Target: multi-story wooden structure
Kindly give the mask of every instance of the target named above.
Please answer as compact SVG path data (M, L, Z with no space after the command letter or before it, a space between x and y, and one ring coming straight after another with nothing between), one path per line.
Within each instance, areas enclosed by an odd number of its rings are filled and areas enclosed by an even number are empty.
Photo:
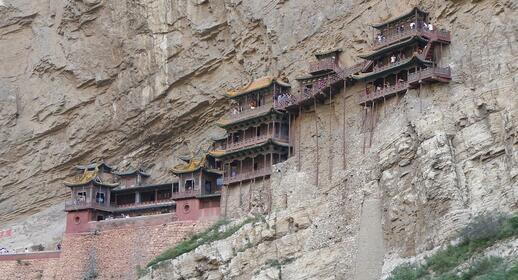
M212 156L207 155L200 159L196 159L192 157L186 160L186 163L175 166L171 169L172 173L178 177L178 186L174 189L173 198L176 202L176 214L179 220L188 220L213 219L219 217L220 213L220 207L221 189L223 184L222 177L222 173L218 168L216 161Z
M176 213L176 220L195 220L205 218L214 218L219 216L219 206L221 179L220 171L213 168L209 168L206 164L215 164L214 158L209 163L194 161L189 162L186 168L179 166L174 169L180 180L163 183L156 183L150 182L150 175L141 169L122 172L115 172L112 167L104 163L95 163L83 166L77 166L75 170L76 174L72 180L65 181L64 185L71 189L71 198L65 202L65 211L67 211L67 232L72 233L89 231L91 229L90 222L110 219L169 213Z
M232 91L227 92L227 96L234 102L233 108L217 123L227 131L227 138L217 140L215 144L218 148L209 153L221 163L221 167L224 172L224 184L228 186L227 191L232 192L240 192L235 188L239 185L239 191L244 184L248 184L269 178L272 165L287 159L290 150L289 135L289 119L286 113L277 109L278 102L289 97L290 85L272 77L264 77L250 83L246 86ZM241 190L238 200L240 208L251 208L253 187L249 186L247 190L249 194L244 196ZM249 203L242 203L245 199Z
M439 67L438 60L442 54L443 45L450 44L450 35L448 31L438 29L434 24L428 21L428 13L414 7L410 12L380 24L372 25L377 32L370 52L359 55L368 61L361 73L353 76L354 78L365 82L365 90L359 97L359 104L368 106L400 93L404 93L410 88L418 88L424 83L439 82L448 83L451 79L450 67Z

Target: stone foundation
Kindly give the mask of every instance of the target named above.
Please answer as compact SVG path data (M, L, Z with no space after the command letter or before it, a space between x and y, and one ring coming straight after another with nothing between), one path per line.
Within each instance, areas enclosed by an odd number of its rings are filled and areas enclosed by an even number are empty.
M165 250L187 238L192 234L201 230L207 226L209 222L172 222L169 214L155 216L121 219L89 223L94 232L79 234L65 234L62 243L62 252L49 252L9 255L0 256L0 279L58 279L62 280L71 279L82 279L90 277L97 277L97 279L137 279L137 268L146 266L149 261Z

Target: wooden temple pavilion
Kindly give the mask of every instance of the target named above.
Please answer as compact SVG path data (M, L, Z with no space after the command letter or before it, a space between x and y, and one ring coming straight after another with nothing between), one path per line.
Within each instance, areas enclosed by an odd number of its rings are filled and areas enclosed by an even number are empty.
M359 96L359 105L369 106L399 93L405 92L409 88L419 88L423 83L434 82L448 83L451 79L450 67L441 67L437 66L437 60L442 53L442 46L450 43L450 32L439 29L428 21L428 14L417 7L407 13L383 23L371 25L377 32L371 50L359 56L368 61L361 73L353 76L357 80L365 81L365 91Z
M93 221L97 221L105 219L111 212L110 200L111 190L120 185L116 181L112 173L112 167L104 163L91 163L93 164L75 166L75 175L72 180L63 182L65 186L70 188L71 192L71 199L65 202L65 209L68 213L66 231L69 232L80 232L88 230L88 222Z
M199 159L193 157L186 159L184 164L177 165L171 169L171 172L178 177L178 184L173 190L173 198L176 203L176 215L179 220L189 220L214 219L220 216L220 205L221 191L223 183L222 178L222 174L216 161L211 155L206 155Z
M210 163L198 161L190 161L187 168L176 167L174 170L181 180L162 183L150 183L150 174L141 169L119 172L114 171L112 167L104 163L94 163L82 166L76 166L75 170L76 174L73 179L64 182L65 186L71 188L71 198L65 202L65 211L67 211L67 226L66 231L70 233L85 232L90 230L89 222L115 218L140 216L170 213L175 213L180 204L181 210L176 213L176 220L189 220L209 217L215 217L219 215L219 203L221 180L221 172L214 168L209 168L206 164L212 164L216 161L212 158ZM186 209L187 201L194 201L192 211L190 215ZM207 210L198 211L200 207Z
M224 173L224 185L234 185L246 181L269 177L272 165L287 159L290 147L289 138L289 122L288 115L283 111L278 110L276 105L278 101L289 96L290 85L278 79L268 76L254 81L241 88L227 92L227 96L233 100L235 105L228 114L219 121L218 125L227 131L227 138L216 141L215 145L220 149L212 150L209 154L221 162L221 167Z

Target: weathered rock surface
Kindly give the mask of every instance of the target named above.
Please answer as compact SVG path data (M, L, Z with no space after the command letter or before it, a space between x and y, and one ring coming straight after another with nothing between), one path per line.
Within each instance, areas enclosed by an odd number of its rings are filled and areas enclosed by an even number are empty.
M343 47L342 63L346 65L359 61L356 56L367 48L372 35L368 25L400 14L416 4L429 11L432 21L452 32L452 44L444 49L440 63L452 67L453 80L449 85L424 86L421 91L411 90L402 98L388 100L371 113L376 121L365 121L363 109L356 104L356 95L363 87L356 85L337 96L332 105L320 105L315 112L304 112L300 118L302 155L278 166L272 182L272 217L253 228L242 229L241 236L218 242L215 247L203 247L168 264L169 273L195 279L254 279L337 279L355 279L358 253L365 249L358 241L364 200L377 198L381 199L384 263L376 273L381 277L406 258L420 254L443 244L475 214L489 210L514 211L518 208L518 139L517 48L518 6L512 1L371 1L355 0L333 1L264 1L246 0L204 1L150 0L124 1L60 1L0 0L0 180L0 222L18 219L64 200L65 192L61 182L74 164L100 158L122 167L132 164L146 167L161 180L168 177L167 168L173 164L177 154L206 149L211 135L218 133L213 122L226 111L224 90L266 74L287 76L291 81L305 72L314 51L334 47ZM251 247L231 242L250 238Z

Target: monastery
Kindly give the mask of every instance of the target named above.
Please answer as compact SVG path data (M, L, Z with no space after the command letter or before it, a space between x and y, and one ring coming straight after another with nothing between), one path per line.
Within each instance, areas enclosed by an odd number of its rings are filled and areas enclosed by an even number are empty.
M269 180L273 166L296 154L300 165L300 153L297 148L298 130L293 128L294 121L302 112L327 102L331 103L334 96L354 83L364 83L364 91L359 94L357 103L368 112L380 102L404 94L409 89L419 89L429 83L448 83L451 79L451 70L438 64L443 48L450 43L450 33L428 22L428 14L417 7L407 13L386 22L372 25L374 33L371 50L358 56L365 61L349 67L340 65L339 57L343 50L336 49L315 53L315 61L311 63L308 75L297 79L298 87L295 91L288 82L271 76L262 77L238 89L229 90L226 94L232 104L231 110L219 120L218 125L226 131L225 135L214 140L212 149L199 158L182 158L186 163L171 167L171 180L159 183L152 181L151 175L141 169L116 171L107 163L93 163L76 167L77 176L64 184L71 190L71 197L66 202L67 220L66 233L88 232L92 230L91 223L102 220L170 213L179 221L200 220L215 220L221 216L233 218L252 213L268 213L271 209L271 188ZM316 178L318 183L318 161Z

